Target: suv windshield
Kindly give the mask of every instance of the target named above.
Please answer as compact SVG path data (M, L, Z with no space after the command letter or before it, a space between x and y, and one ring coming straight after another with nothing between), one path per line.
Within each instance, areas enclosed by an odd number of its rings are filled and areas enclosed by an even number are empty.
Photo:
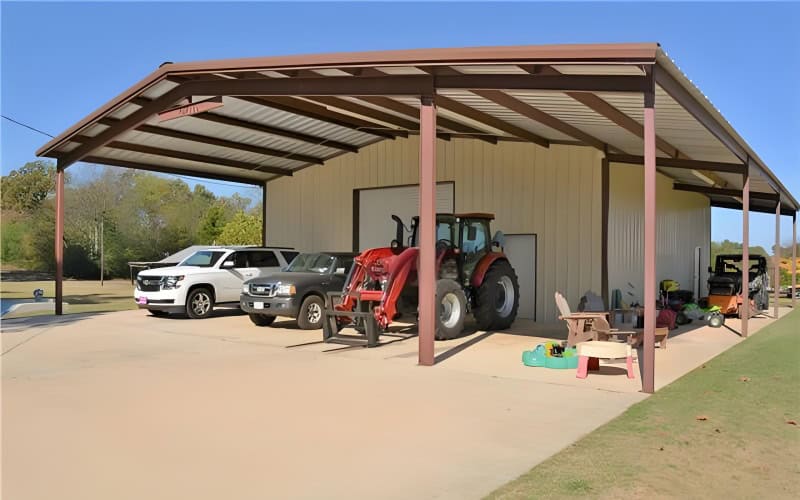
M330 271L335 262L335 257L321 253L312 253L310 254L301 254L294 258L286 270L289 272L305 272L326 273Z
M213 267L225 252L221 251L198 251L193 254L180 263L179 266Z

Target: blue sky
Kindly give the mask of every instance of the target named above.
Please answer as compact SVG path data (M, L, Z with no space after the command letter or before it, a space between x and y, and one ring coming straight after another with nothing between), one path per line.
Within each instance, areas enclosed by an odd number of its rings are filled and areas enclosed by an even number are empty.
M21 3L3 1L0 7L2 34L2 89L0 93L2 113L47 132L57 134L146 75L163 62L318 52L493 45L612 42L659 42L796 196L800 198L800 98L797 93L800 71L800 3L786 3L442 3L158 3ZM34 152L47 138L2 119L0 169L5 174L34 158ZM713 209L712 239L741 240L739 212ZM774 240L774 216L753 214L750 240L769 249ZM207 186L219 194L229 194L237 188L216 182ZM789 217L782 224L783 243L792 229ZM257 196L256 190L243 190L244 195Z

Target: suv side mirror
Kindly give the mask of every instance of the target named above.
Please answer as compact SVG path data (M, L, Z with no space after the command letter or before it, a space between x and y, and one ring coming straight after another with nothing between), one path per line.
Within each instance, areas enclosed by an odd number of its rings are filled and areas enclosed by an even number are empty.
M234 266L234 262L231 260L227 260L222 263L221 268L227 269L235 267Z

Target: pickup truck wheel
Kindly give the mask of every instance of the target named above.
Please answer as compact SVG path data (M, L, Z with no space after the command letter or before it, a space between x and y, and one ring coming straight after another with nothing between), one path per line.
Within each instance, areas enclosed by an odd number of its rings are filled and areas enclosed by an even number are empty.
M196 319L203 319L209 317L213 311L214 303L213 296L210 290L206 288L195 288L188 294L186 302L186 313L189 318Z
M275 316L259 314L249 314L249 317L252 323L260 327L270 326L275 320Z
M310 295L304 299L299 310L297 320L298 326L303 329L318 329L322 328L323 317L323 313L325 306L323 299L321 297L314 295Z

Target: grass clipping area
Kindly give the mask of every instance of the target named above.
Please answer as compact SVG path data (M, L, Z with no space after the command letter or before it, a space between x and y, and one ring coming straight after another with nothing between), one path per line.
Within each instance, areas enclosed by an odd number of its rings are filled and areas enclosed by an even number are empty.
M521 498L560 498L578 496L597 498L796 498L800 489L800 341L800 311L793 312L629 409L625 413L490 495L494 499ZM539 432L559 432L555 427Z

